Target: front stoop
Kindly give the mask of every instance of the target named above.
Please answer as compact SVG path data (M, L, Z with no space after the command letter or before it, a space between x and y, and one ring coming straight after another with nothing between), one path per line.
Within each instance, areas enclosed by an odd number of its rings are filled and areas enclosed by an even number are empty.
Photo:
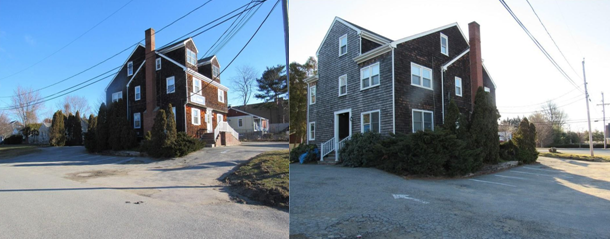
M206 133L201 137L201 141L202 140L206 143L206 147L216 147L216 142L214 138L214 133Z
M326 156L320 161L318 161L318 164L325 165L334 165L338 163L338 161L336 161L336 156L334 151Z

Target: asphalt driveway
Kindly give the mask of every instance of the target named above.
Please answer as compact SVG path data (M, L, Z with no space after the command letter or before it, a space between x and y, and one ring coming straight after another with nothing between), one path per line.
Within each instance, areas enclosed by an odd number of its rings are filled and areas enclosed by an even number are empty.
M83 147L44 148L42 152L0 161L0 238L288 238L289 212L259 205L234 203L231 199L230 188L219 180L229 173L235 166L264 151L288 148L288 144L274 143L245 143L240 146L208 148L179 159L160 161L143 158L119 157L87 154ZM145 164L125 164L139 158Z
M588 143L587 145L582 145L583 148L557 148L558 151L562 153L571 154L577 154L590 155L590 151ZM610 149L596 148L594 148L594 155L599 156L610 156ZM548 152L549 148L537 148L539 152Z
M372 168L349 168L337 166L308 165L292 164L290 170L291 174L290 233L292 238L307 238L354 237L361 234L363 238L609 238L610 204L610 163L601 163L545 158L539 158L540 164L522 166L494 174L465 179L439 180L410 180Z

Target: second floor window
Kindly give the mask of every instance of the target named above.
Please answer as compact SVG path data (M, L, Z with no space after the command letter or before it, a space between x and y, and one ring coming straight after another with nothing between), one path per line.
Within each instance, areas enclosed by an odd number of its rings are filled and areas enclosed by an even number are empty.
M156 64L156 70L161 70L161 58L157 58L155 62Z
M127 67L127 75L129 76L133 75L133 62L129 61L131 62L128 62Z
M214 65L213 64L212 69L213 77L217 77L215 78L219 77L220 73L220 70L218 66Z
M197 57L196 53L192 51L189 49L187 49L187 62L191 64L192 65L196 65L197 63Z
M448 50L448 37L445 35L441 33L440 36L440 41L441 53L448 56L449 55Z
M339 96L342 96L347 94L347 75L344 75L339 77Z
M141 99L141 93L140 86L136 86L134 92L135 90L135 101L137 101Z
M309 91L310 95L309 99L310 97L310 105L315 104L316 102L316 86L315 84L310 86L310 90Z
M462 79L458 77L455 77L455 94L458 96L462 96Z
M417 86L429 89L432 89L432 70L426 67L421 66L414 63L411 63L411 84Z
M193 77L193 92L194 94L198 94L201 95L201 81Z
M167 94L176 92L175 91L175 80L174 76L173 76L166 78L166 90Z
M341 56L347 53L347 34L340 37L339 42L339 56Z
M218 101L224 103L224 97L225 99L224 95L224 91L220 89L218 89Z
M366 89L375 86L379 85L380 83L379 63L375 63L375 64L365 67L361 69L361 89Z

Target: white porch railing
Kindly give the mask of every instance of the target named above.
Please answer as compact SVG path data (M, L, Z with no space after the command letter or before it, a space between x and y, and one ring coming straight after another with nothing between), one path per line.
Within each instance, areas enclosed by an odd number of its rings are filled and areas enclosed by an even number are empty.
M329 154L334 150L335 150L335 138L332 138L326 142L321 144L321 159L319 160L323 161L322 160L325 156Z
M345 145L346 141L351 139L351 135L345 138L340 141L339 142L337 148L336 157L336 161L339 161L340 154L339 153L342 147Z
M227 132L234 136L238 141L239 139L239 133L237 133L227 122L221 121L223 122L219 122L219 123L214 131L214 140L216 140L220 132Z

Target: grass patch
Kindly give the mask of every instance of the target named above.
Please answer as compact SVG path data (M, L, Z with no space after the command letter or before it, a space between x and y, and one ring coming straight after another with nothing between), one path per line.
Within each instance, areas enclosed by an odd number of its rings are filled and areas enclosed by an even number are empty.
M32 153L40 151L39 147L34 145L0 145L0 159L6 159L15 157Z
M280 150L278 151L272 151L263 153L256 156L240 166L236 171L227 177L227 181L233 186L237 186L239 193L253 200L259 201L267 205L282 207L288 207L289 199L289 150Z
M610 157L606 156L596 156L592 157L588 155L580 154L570 154L558 152L554 153L546 152L541 152L538 156L549 157L579 160L587 161L600 162L610 162Z

